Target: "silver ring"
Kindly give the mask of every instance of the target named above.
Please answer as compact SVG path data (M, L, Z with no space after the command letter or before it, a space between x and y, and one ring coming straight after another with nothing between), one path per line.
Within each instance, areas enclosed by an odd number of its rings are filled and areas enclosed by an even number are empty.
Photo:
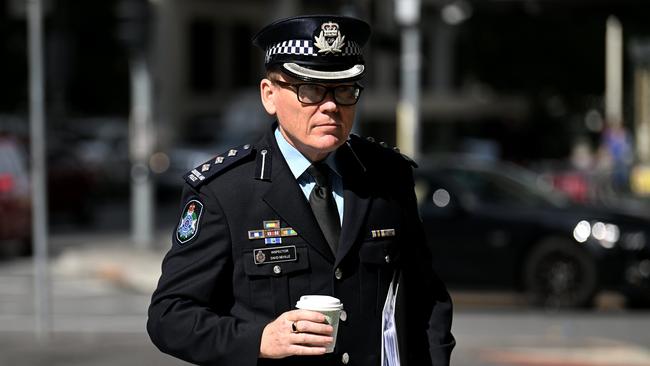
M298 333L297 326L296 327L296 323L295 321L291 323L291 329L293 333Z

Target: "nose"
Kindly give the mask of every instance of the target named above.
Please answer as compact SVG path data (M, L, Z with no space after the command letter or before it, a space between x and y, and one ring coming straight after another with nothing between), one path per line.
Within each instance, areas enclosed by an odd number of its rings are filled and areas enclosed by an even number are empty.
M338 105L335 100L334 98L334 94L333 90L328 90L323 100L320 105L320 108L324 111L334 111L338 110Z

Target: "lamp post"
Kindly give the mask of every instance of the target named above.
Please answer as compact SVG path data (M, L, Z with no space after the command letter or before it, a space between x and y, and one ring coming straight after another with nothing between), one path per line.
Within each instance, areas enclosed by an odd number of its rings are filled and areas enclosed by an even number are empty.
M43 61L43 41L42 0L30 0L26 3L28 7L28 37L29 77L30 145L32 188L32 219L34 283L35 329L37 338L42 341L48 341L51 328L48 266L47 215L46 162L45 115L45 83Z
M608 125L617 127L622 126L623 120L623 109L622 105L623 97L623 32L621 23L615 16L611 16L607 19L606 28L606 69L605 82L606 86L605 95L605 115Z
M421 66L420 49L420 31L418 27L420 18L420 0L395 0L395 13L396 19L401 28L400 80L400 92L397 107L397 129L396 134L397 146L406 154L416 159L420 156L420 144L419 140L420 132L420 70Z
M127 49L129 54L131 102L131 109L129 121L129 145L131 164L131 217L132 239L136 246L141 249L149 248L153 239L153 185L148 162L153 150L152 96L152 92L148 52L151 10L148 0L122 0L118 5L119 31L119 37Z

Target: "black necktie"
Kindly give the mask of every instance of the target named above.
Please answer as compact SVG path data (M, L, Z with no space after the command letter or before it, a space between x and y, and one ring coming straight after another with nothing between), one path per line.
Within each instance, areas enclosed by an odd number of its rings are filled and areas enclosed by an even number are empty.
M313 177L316 183L309 196L309 203L325 238L335 256L338 248L338 243L341 229L339 215L329 182L329 167L323 163L315 163L306 170Z

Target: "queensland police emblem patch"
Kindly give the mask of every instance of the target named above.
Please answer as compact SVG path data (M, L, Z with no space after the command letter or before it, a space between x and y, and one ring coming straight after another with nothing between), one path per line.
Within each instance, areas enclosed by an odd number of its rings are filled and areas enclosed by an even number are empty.
M176 231L176 238L179 244L183 244L195 237L198 232L199 227L198 227L203 209L203 204L197 200L190 200L185 206L182 212L179 224Z

